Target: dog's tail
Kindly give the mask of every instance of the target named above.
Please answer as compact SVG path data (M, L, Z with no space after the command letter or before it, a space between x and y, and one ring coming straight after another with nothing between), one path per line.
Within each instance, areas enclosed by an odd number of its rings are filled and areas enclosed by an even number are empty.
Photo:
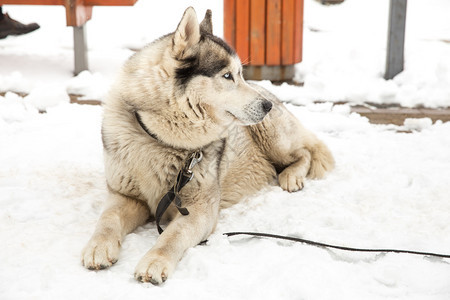
M315 144L309 150L311 154L311 158L310 167L307 177L312 179L319 178L323 178L326 172L330 171L334 168L335 162L331 152L325 144L318 139Z

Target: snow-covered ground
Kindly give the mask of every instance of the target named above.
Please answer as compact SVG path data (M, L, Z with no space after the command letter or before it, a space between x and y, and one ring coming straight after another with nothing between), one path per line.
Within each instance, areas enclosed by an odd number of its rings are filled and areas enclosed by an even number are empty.
M303 191L290 194L276 187L270 188L245 202L223 211L216 231L207 244L188 250L172 278L160 287L137 283L133 277L134 266L159 237L154 224L148 224L125 238L118 263L108 270L95 272L86 270L80 264L80 252L92 233L106 197L100 133L102 107L68 104L67 92L83 94L90 99L101 99L124 60L133 53L129 48L138 48L158 36L174 29L185 7L193 4L200 16L208 6L213 9L216 33L222 33L222 1L173 1L157 2L140 0L134 8L94 8L94 18L88 24L89 55L91 71L72 78L72 31L65 27L64 8L57 7L5 6L13 18L26 22L37 21L43 28L27 36L0 40L0 91L12 90L30 93L24 100L11 92L0 98L0 285L0 299L117 299L121 298L200 299L450 299L450 260L399 254L374 254L352 253L278 241L243 237L225 238L221 233L231 231L256 231L292 235L324 242L357 247L397 248L446 253L450 253L450 123L431 123L428 119L406 121L404 126L372 125L365 118L350 112L349 105L313 104L314 100L346 100L357 103L366 100L379 103L399 103L403 105L450 106L450 44L443 41L450 40L449 0L409 0L408 7L405 71L390 82L383 79L388 1L348 0L342 5L327 8L311 0L305 0L305 35L304 62L298 65L298 78L305 82L305 87L273 86L267 82L262 83L282 98L305 106L287 105L295 115L329 145L336 159L336 169L323 180L307 180ZM39 114L37 109L47 109L47 114ZM410 134L398 132L412 129Z

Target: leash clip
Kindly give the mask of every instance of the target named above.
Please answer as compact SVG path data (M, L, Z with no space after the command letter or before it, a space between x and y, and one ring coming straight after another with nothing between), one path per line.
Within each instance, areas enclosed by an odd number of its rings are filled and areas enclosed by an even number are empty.
M194 152L186 163L185 167L183 170L184 175L189 177L191 179L189 179L190 181L193 177L193 173L192 169L202 160L203 156L203 155L202 151L197 151L195 152Z

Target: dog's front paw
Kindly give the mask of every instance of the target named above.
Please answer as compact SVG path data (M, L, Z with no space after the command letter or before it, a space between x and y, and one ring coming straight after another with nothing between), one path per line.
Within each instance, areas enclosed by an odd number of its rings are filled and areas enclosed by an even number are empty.
M304 186L303 182L304 178L301 176L299 176L293 172L288 168L287 168L280 173L278 177L279 185L280 183L281 188L289 192L295 192L301 190Z
M174 264L168 258L161 254L158 254L157 251L150 250L140 261L137 265L135 271L134 275L137 280L141 282L150 282L155 285L163 283L169 276L172 272L174 268Z
M82 253L82 265L91 270L97 270L104 269L109 267L113 264L117 262L120 250L120 240L109 237L109 238L103 235L94 235L85 247Z

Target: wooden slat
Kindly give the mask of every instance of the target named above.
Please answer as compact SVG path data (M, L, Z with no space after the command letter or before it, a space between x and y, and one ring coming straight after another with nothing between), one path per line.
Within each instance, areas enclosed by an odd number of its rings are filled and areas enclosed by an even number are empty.
M65 5L66 0L39 0L41 1L35 0L0 0L0 5L7 4L27 5Z
M266 38L266 65L280 65L281 61L281 0L268 0L267 3L267 15Z
M138 1L136 0L84 0L84 5L89 6L132 6Z
M131 6L135 4L138 0L83 0L81 4L85 6ZM63 0L0 0L0 5L5 4L30 5L64 5L69 1Z
M224 37L225 41L231 45L234 49L236 46L236 0L224 0Z
M247 64L249 61L249 18L250 0L240 0L236 2L236 50L243 64Z
M265 4L266 0L251 0L250 5L250 60L252 65L264 65L265 61Z
M285 65L294 64L294 50L293 52L294 44L294 18L295 0L282 0L282 22L281 31L282 35L281 52L281 64Z
M295 8L294 21L295 19L294 28L294 63L298 63L302 61L302 57L303 35L303 14L304 4L303 6L304 1L302 0L295 0Z

